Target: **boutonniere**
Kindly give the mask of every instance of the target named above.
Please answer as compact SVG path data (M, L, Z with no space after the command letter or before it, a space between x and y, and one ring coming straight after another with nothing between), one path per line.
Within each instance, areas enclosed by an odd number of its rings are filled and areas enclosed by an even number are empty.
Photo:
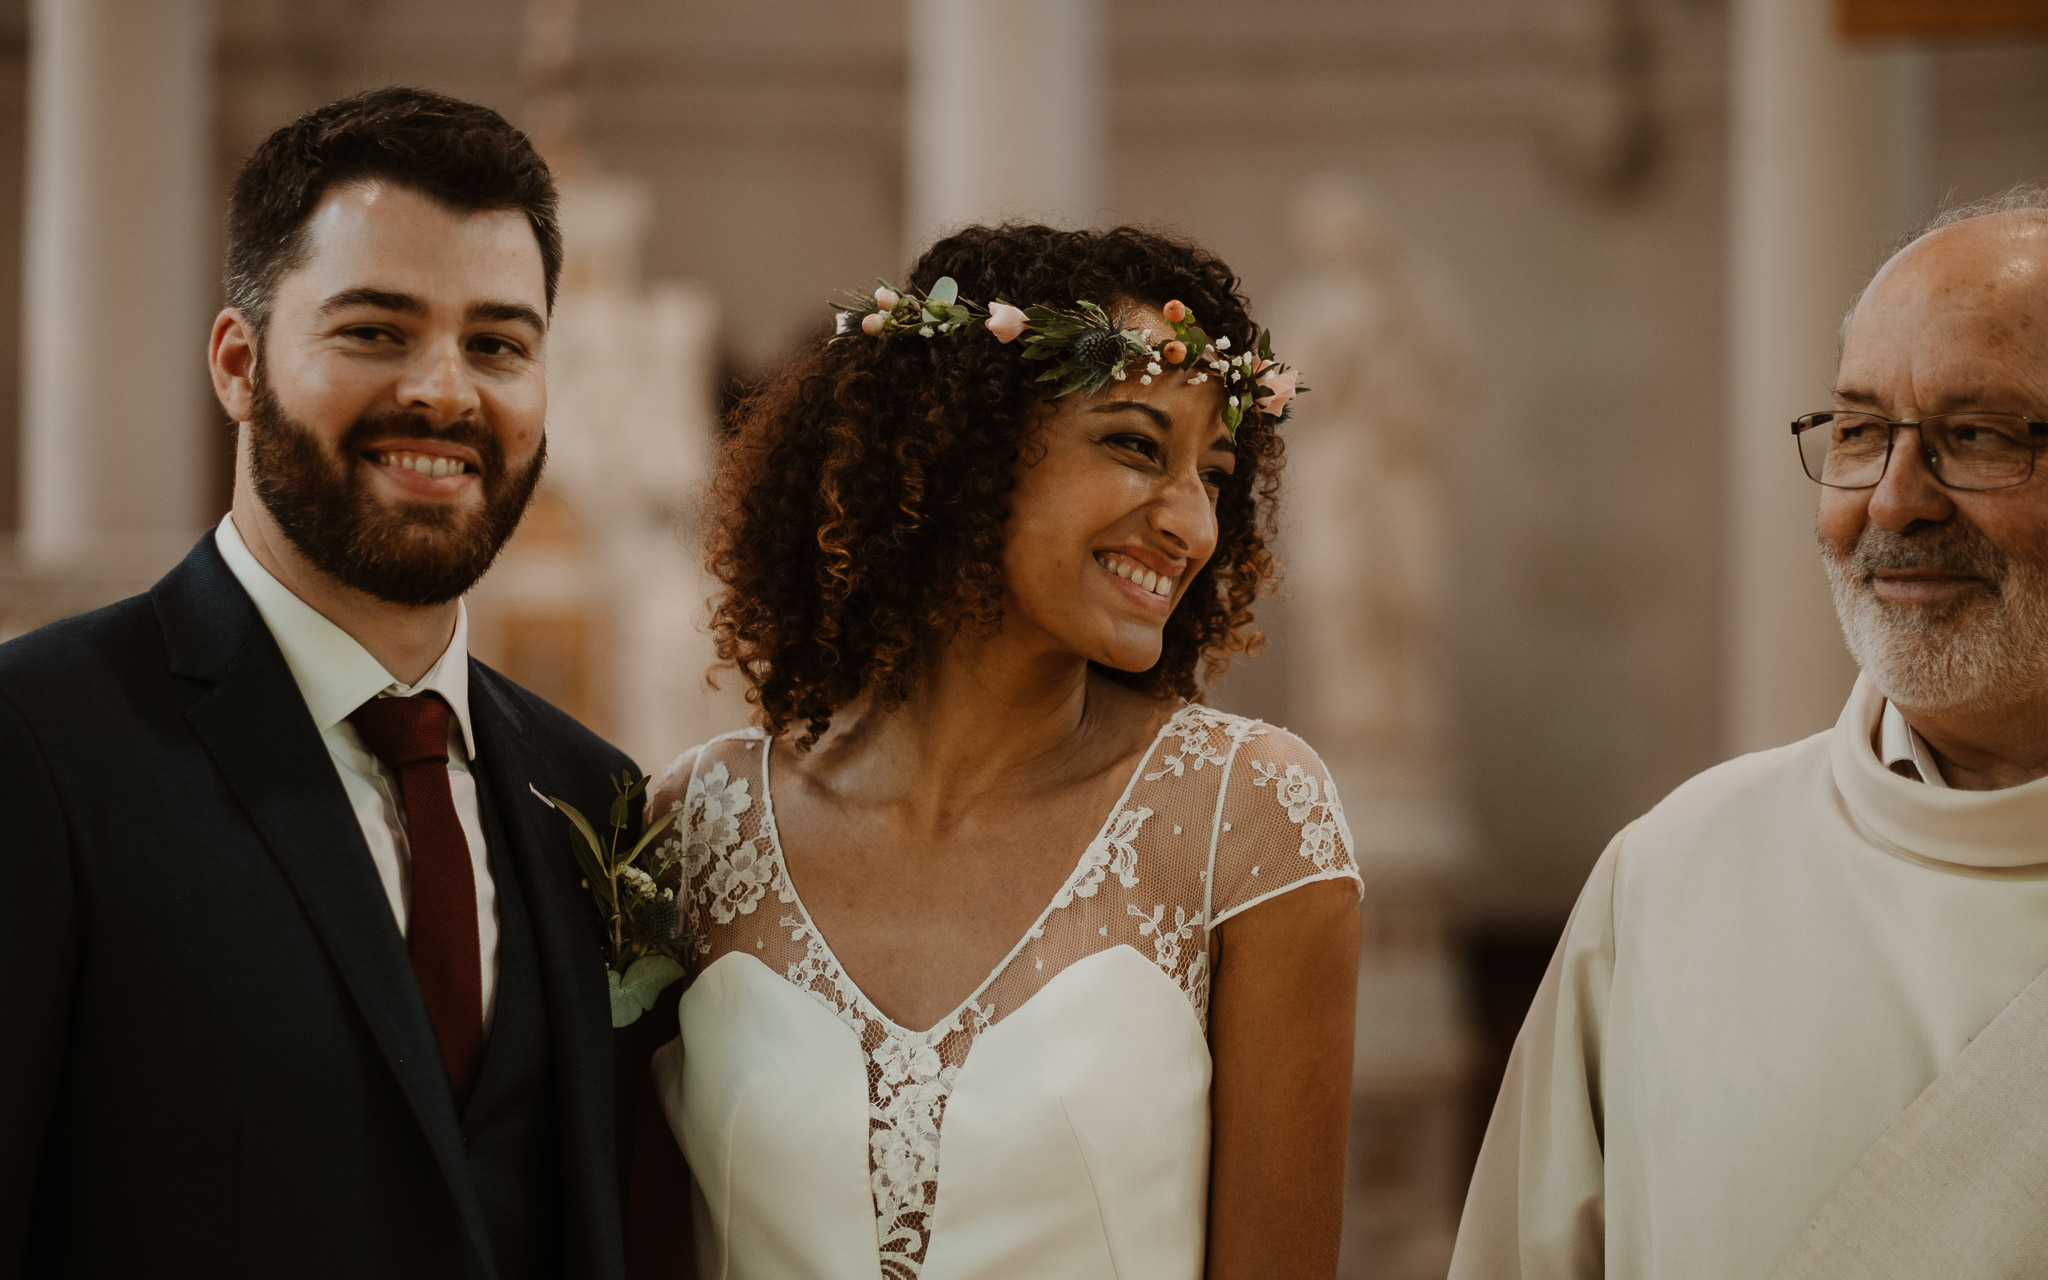
M617 1028L632 1024L653 1004L659 993L684 974L683 959L695 940L681 929L674 887L662 887L638 859L681 812L679 807L653 821L622 855L619 845L630 824L634 803L644 792L651 778L624 772L611 780L616 793L608 813L609 836L602 839L590 821L566 800L545 795L529 783L534 795L569 820L576 837L571 843L586 888L590 891L604 923L612 1025Z

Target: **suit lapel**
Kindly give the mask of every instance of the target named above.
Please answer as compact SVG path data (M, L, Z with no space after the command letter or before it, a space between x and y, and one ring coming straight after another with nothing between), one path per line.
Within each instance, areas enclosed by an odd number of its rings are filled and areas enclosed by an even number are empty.
M173 673L215 683L188 711L188 719L284 874L401 1086L452 1192L472 1249L490 1273L490 1249L434 1031L413 975L408 952L333 764L277 645L208 536L152 593L165 629Z
M590 896L580 883L567 823L533 796L530 786L548 795L582 795L591 792L597 779L562 777L557 761L536 748L532 726L492 671L471 660L470 712L479 747L475 770L496 811L491 840L502 843L502 867L519 877L535 939L557 1080L573 1267L593 1266L596 1275L617 1274L622 1262L607 1259L618 1247L611 1025L601 929ZM615 1220L607 1227L598 1220L607 1215Z

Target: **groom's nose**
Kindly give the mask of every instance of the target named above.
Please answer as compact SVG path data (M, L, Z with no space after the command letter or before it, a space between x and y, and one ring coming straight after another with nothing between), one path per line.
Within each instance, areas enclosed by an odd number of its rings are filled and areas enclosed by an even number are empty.
M437 425L477 416L480 398L473 374L466 361L459 340L452 338L422 344L415 358L406 363L395 391L401 408L425 415Z

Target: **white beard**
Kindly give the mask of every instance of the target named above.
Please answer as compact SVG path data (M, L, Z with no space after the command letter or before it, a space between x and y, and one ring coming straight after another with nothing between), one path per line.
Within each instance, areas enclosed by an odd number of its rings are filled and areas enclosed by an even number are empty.
M1855 661L1887 698L1904 711L1983 711L2048 695L2048 567L2007 556L1973 527L1952 520L1934 530L1908 537L1868 524L1851 554L1839 557L1823 545L1822 553L1844 637ZM1871 574L1879 568L1946 567L1982 576L1993 589L1968 593L1958 601L1936 605L1901 605L1878 598Z

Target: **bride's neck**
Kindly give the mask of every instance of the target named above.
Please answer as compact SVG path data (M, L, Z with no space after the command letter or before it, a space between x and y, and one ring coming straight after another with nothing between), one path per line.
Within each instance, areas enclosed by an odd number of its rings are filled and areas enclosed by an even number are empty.
M954 808L947 798L986 796L1058 777L1087 743L1105 708L1092 692L1087 661L1072 654L1022 653L996 639L960 636L934 654L906 700L886 708L865 697L836 714L834 727L819 747L822 763L854 766L867 784L900 794L915 791L943 810Z

